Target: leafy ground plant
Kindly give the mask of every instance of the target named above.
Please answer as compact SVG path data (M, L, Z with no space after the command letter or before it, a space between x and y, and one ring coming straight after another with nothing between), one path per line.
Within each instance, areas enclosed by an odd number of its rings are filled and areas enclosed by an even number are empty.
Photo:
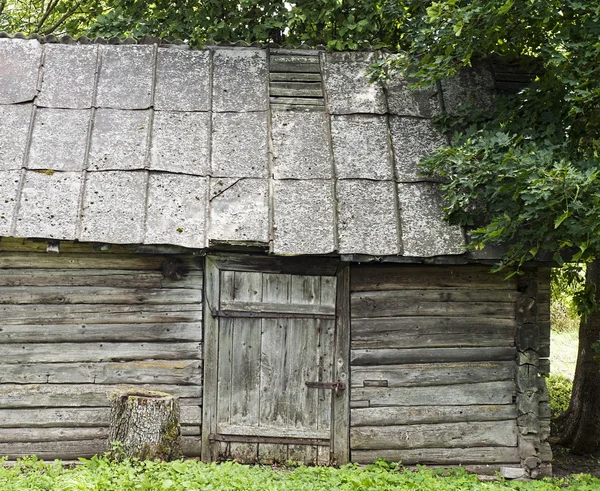
M414 491L509 490L531 491L536 490L552 491L565 490L590 491L600 489L600 480L586 475L573 476L569 478L526 482L508 482L503 480L480 482L477 477L459 469L443 471L420 468L416 471L406 470L397 465L381 461L366 467L350 465L338 469L326 467L299 467L283 469L274 469L268 466L246 466L230 462L219 464L205 464L192 460L167 463L157 462L133 462L126 460L118 463L112 462L104 457L96 457L85 461L79 466L64 466L59 461L44 463L34 458L22 459L13 466L0 465L0 488L4 491L151 491L191 491L195 490L212 491L298 491L363 490L392 491L409 489Z

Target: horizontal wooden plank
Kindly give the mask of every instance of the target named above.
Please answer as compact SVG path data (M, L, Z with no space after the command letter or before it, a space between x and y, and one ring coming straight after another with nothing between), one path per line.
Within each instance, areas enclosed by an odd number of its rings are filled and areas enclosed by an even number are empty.
M221 300L220 305L221 309L230 311L256 313L267 313L317 315L335 315L335 306L329 305L307 304L281 303L259 302L245 302L234 300Z
M303 84L285 83L286 86L279 86L271 82L269 91L270 95L276 97L289 97L293 98L298 97L311 97L318 98L323 97L323 91L319 84L315 84L317 87L303 88L299 86L305 86L310 84ZM292 85L298 85L298 87L289 87Z
M224 435L240 435L256 437L274 437L297 438L306 438L329 439L331 435L330 429L299 429L282 426L263 426L237 425L230 425L218 423L217 428L217 433Z
M368 348L409 348L428 347L495 346L514 346L516 323L515 319L507 319L472 317L429 317L412 316L410 317L386 317L356 318L352 320L352 345L353 349Z
M75 427L107 427L110 423L110 407L103 407L49 408L23 409L3 409L0 421L0 428L45 428L60 427L64 428ZM199 427L201 423L201 406L180 405L180 420L182 425Z
M363 387L367 381L384 381L388 387L426 386L437 385L446 385L507 380L514 380L515 374L515 361L509 361L497 362L485 361L481 362L444 363L368 366L355 366L352 370L352 387Z
M416 298L412 298L408 295L397 296L386 292L356 292L351 294L351 318L408 316L446 316L451 317L480 316L511 319L515 318L515 306L514 302L478 301L445 301L441 300L429 301L420 301Z
M312 73L320 73L320 65L317 58L316 62L299 62L277 61L271 61L269 68L269 72L289 72Z
M315 50L315 52L299 54L285 53L275 53L271 54L270 59L271 64L274 63L306 63L319 64L319 52ZM272 68L271 66L271 71L273 71Z
M95 439L108 438L108 427L90 427L78 428L74 427L62 428L55 428L0 428L0 444L6 443L44 442L71 440L91 440Z
M368 426L379 426L408 425L432 423L466 422L479 421L496 421L514 419L518 418L515 405L479 405L457 406L420 406L408 407L404 406L355 408L351 409L351 427Z
M274 73L269 73L269 80L272 82L282 81L289 82L297 81L300 82L321 82L322 78L320 73L303 73L293 72L289 73L283 72L278 72Z
M0 268L55 268L66 269L143 270L152 270L161 271L165 260L169 256L157 255L131 254L83 254L71 253L49 254L10 252L3 252L0 256ZM200 258L186 257L181 259L187 270L201 270Z
M146 383L163 384L202 385L202 360L175 360L150 360L108 363L42 363L20 364L0 364L0 382L5 383L29 384L42 383L66 383L73 384L77 383L116 384L142 384Z
M167 342L172 341L202 341L202 322L191 322L190 323L116 324L74 324L0 325L0 344L9 343L22 343L27 342L42 343L83 342L108 341L116 342L157 341Z
M453 288L471 290L485 289L502 290L516 290L518 280L514 277L506 281L502 273L496 274L490 273L490 266L462 265L451 266L441 265L376 265L374 266L353 266L351 277L351 291L370 291Z
M339 259L334 257L325 257L303 256L290 258L284 257L232 254L216 254L210 256L210 260L214 263L219 270L291 274L312 275L335 276L339 263Z
M21 458L25 456L34 455L41 459L48 460L56 459L71 460L75 460L79 458L89 458L95 455L105 453L109 448L108 443L106 439L97 439L93 440L58 441L48 442L38 442L4 443L0 444L0 455L7 456L11 459ZM190 457L195 457L200 455L200 437L194 436L183 436L181 443L181 448L184 455Z
M147 384L125 385L75 384L71 385L53 384L26 384L22 385L8 384L1 384L0 389L0 409L17 408L52 407L91 407L108 405L108 395L117 390L130 390L134 392L148 390L164 392L174 395L180 398L191 398L190 401L181 401L182 405L191 405L196 403L191 401L200 400L202 391L201 386Z
M448 385L444 386L410 387L389 388L385 387L365 387L352 389L352 399L369 401L369 405L373 407L390 406L434 406L467 405L475 404L494 405L512 404L515 391L515 381L498 381L492 382Z
M323 96L322 95L322 85L320 81L314 82L306 82L284 81L270 81L270 90L272 95L277 95L272 92L273 89L305 90L318 90L320 93L319 97Z
M276 96L270 98L271 104L279 105L302 106L324 106L324 101L322 98L312 97L296 97Z
M22 325L27 324L76 324L80 323L88 325L93 324L163 323L202 322L202 304L198 304L174 305L93 305L84 304L54 305L38 304L26 307L16 305L0 305L0 316L6 324Z
M460 465L473 464L516 463L520 464L520 459L517 447L475 447L473 448L455 448L451 449L445 448L436 449L432 448L393 450L355 450L351 452L351 461L361 464L371 463L380 458L393 462L401 462L406 465L417 464Z
M469 422L383 426L367 426L350 428L350 448L358 450L391 450L421 448L457 448L470 447L517 446L517 427L516 420L504 420L506 421Z
M21 287L0 287L0 304L12 304L16 305L31 304L153 304L197 304L202 302L202 290L184 289L158 289L136 288L115 288L100 286L85 287L41 286L23 286Z
M516 359L516 347L490 347L474 348L466 347L464 348L423 348L401 349L392 348L388 349L352 349L351 354L351 364L356 366L375 365L387 365L421 363L469 362L509 361Z
M50 343L0 344L0 359L5 364L76 362L98 362L105 361L162 359L166 360L193 359L202 357L202 343L197 342L185 343L161 343L141 342L123 343L103 342L99 343Z
M5 287L14 286L49 286L53 287L68 286L100 286L114 288L150 288L154 289L165 288L173 289L186 288L201 289L203 280L202 271L191 271L179 280L165 278L161 272L153 271L119 270L87 269L79 270L75 269L63 270L59 269L37 268L32 270L26 269L0 269L0 285Z

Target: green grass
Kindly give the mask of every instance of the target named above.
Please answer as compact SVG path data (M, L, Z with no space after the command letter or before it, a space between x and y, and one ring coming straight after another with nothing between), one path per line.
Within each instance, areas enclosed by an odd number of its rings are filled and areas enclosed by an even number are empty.
M417 471L402 470L396 466L382 462L363 468L356 466L346 466L339 469L324 467L300 467L285 469L274 469L264 466L246 466L233 463L205 464L192 460L168 463L148 462L133 464L128 461L113 463L102 456L85 461L82 465L73 467L63 466L58 462L47 464L30 458L19 461L14 467L0 466L0 490L5 491L196 491L312 491L350 490L395 491L401 490L424 491L470 491L489 490L551 491L565 490L590 491L600 489L600 480L586 475L574 476L566 480L550 479L528 482L513 481L509 482L503 480L480 482L476 476L468 474L462 469L442 472L421 468Z
M569 330L559 331L551 330L551 348L550 369L552 375L560 375L572 380L574 376L576 362L578 349L578 330Z

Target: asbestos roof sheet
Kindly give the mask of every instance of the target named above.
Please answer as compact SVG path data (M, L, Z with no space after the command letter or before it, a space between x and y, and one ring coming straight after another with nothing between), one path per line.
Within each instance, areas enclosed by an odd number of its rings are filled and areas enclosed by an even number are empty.
M490 103L493 81L483 69L444 83L438 88L410 91L402 78L383 84L370 84L365 76L370 64L385 54L379 53L333 53L255 48L215 47L194 51L181 46L87 44L41 44L38 40L0 38L0 235L129 244L168 244L204 250L213 244L264 245L277 255L332 254L426 257L462 254L463 231L444 223L437 184L425 181L416 169L419 158L446 141L430 121L444 107L453 108L469 97L480 105Z

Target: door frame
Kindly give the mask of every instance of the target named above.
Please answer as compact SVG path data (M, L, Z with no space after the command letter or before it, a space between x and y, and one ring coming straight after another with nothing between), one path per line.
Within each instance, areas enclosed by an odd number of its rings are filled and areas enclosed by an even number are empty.
M204 462L216 461L216 455L213 455L210 435L215 434L217 430L218 330L218 317L213 315L219 305L220 295L220 271L233 271L290 274L330 276L337 276L335 336L334 334L334 381L345 383L346 388L337 396L332 397L331 436L331 462L337 465L342 465L349 462L350 392L350 264L342 263L338 258L322 257L305 257L291 258L258 256L239 254L214 254L205 256L203 313L204 323L203 398L202 403L203 411L201 434L201 457Z

